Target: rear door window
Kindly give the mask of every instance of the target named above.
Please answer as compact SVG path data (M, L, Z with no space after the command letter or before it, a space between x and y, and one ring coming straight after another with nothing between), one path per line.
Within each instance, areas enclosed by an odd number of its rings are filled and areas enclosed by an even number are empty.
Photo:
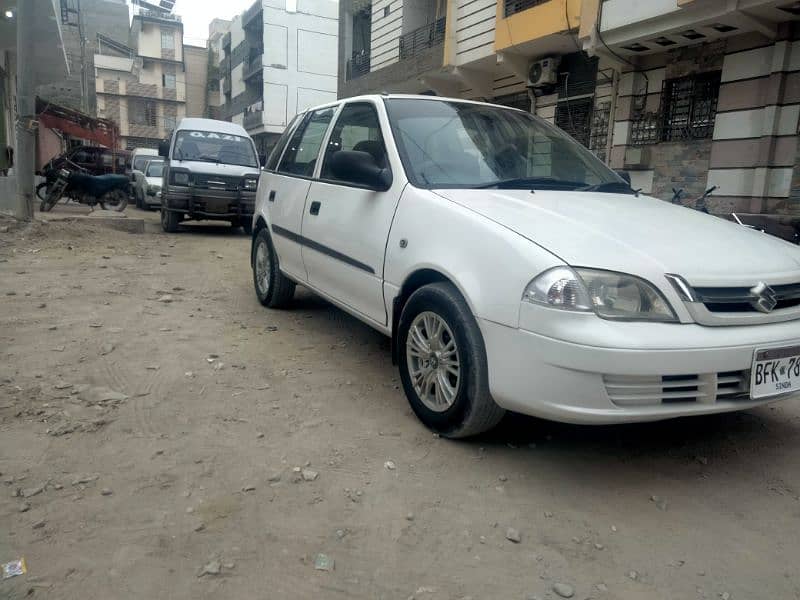
M310 116L293 134L278 168L278 172L293 175L308 177L313 175L320 149L327 130L335 111L335 106L314 111Z

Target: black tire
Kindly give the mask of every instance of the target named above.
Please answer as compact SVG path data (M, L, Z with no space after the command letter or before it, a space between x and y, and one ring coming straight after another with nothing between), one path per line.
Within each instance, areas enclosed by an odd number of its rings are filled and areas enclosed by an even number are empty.
M161 223L163 231L170 233L174 233L178 231L178 226L181 220L181 215L174 211L168 210L162 206L161 211Z
M146 209L146 207L144 203L144 199L142 195L137 188L134 191L135 201L135 205L137 209L141 209L142 210Z
M40 201L45 201L49 192L50 183L46 182L42 182L36 186L35 192Z
M259 301L263 305L270 308L285 308L290 305L294 295L296 284L281 273L279 267L279 261L270 236L269 231L266 227L259 230L254 240L252 254L252 265L254 288ZM260 274L258 264L260 248L264 252L270 268L267 280L259 283Z
M241 223L242 228L246 235L252 235L253 228L252 227L252 220L250 219L244 219Z
M423 286L412 294L403 308L398 327L397 336L399 367L402 384L412 409L420 420L430 429L448 438L462 438L475 435L489 430L499 423L506 412L490 396L488 381L488 366L485 347L479 327L465 300L452 284L442 282ZM443 320L452 335L460 368L455 397L448 409L439 411L433 410L424 403L415 389L410 376L407 344L410 328L421 313L431 313Z
M103 196L100 203L103 208L109 210L117 212L122 212L128 204L129 198L127 193L118 189L106 193Z

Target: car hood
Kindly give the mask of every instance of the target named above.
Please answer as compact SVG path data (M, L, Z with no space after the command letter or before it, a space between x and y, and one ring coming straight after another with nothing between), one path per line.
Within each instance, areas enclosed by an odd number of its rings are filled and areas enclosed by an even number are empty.
M161 187L162 183L162 177L158 177L152 176L151 177L147 177L145 178L148 185L154 186Z
M187 169L194 173L240 177L247 175L254 175L258 176L260 173L260 168L254 167L197 161L173 159L170 162L170 167L174 168Z
M626 272L654 280L666 273L680 274L692 285L751 285L762 280L772 283L800 282L800 248L783 240L720 218L646 196L587 192L453 189L435 191L441 196L481 215L521 235L554 254L570 265Z

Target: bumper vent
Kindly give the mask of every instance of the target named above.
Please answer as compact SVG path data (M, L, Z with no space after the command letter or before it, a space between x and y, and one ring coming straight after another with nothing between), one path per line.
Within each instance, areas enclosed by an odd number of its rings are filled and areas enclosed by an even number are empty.
M749 375L747 371L733 371L709 374L648 376L604 375L604 382L610 401L619 406L650 406L666 404L695 403L710 404L714 402L749 398Z

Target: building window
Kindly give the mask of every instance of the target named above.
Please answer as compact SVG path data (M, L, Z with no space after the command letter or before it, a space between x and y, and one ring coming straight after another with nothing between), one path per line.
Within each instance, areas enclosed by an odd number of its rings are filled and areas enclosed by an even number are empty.
M164 130L169 131L174 130L176 126L176 116L165 116L163 118Z
M157 111L156 102L149 100L136 100L130 99L128 105L129 123L133 125L156 126L157 118Z
M175 48L174 39L174 35L172 31L161 31L161 46L162 50L173 50L173 52Z
M549 0L505 0L504 15L507 18L517 13L535 6L542 4Z
M176 74L163 74L162 77L163 87L169 89L176 89Z
M648 145L663 142L710 138L713 134L719 94L721 71L715 71L666 80L663 85L658 111L646 110L647 97L643 95L635 98L634 116L631 123L630 144L636 146Z
M713 71L665 81L662 94L663 116L661 141L676 141L690 139L703 139L712 137L717 109L721 76L721 71Z

